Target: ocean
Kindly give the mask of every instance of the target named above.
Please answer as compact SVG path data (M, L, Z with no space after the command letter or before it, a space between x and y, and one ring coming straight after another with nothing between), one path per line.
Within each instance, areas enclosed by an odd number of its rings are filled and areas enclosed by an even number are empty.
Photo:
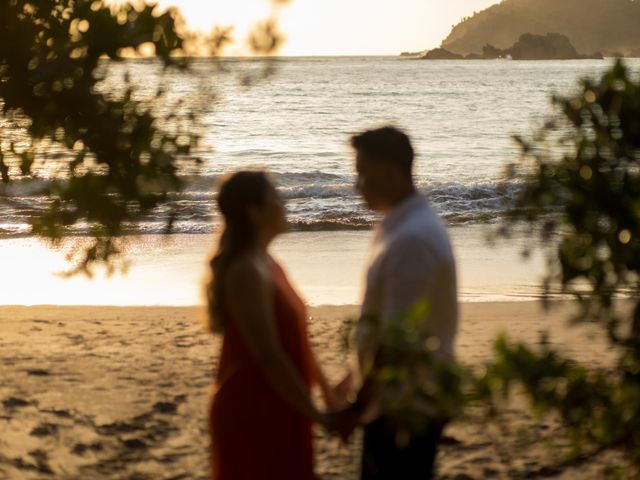
M507 274L516 267L504 265L504 281L493 289L485 279L492 258L501 258L506 248L515 250L514 244L492 247L483 242L487 230L501 222L519 185L504 178L506 165L518 159L519 150L511 136L531 134L550 112L550 95L576 91L580 77L598 77L613 61L426 61L396 57L302 57L276 59L274 73L246 87L245 77L259 73L257 61L237 59L195 61L192 75L170 71L161 76L158 64L144 60L104 65L106 78L101 87L109 93L122 88L123 75L129 75L137 87L140 98L151 98L158 87L166 88L168 98L202 114L202 141L195 154L204 160L199 170L189 166L182 173L185 189L171 198L170 208L163 206L128 228L134 239L161 235L171 208L180 212L170 239L158 240L156 253L148 258L148 276L154 277L154 261L172 244L173 272L191 268L182 280L198 283L206 254L211 250L220 221L214 210L216 181L237 169L264 168L270 171L285 199L292 233L280 240L279 252L286 262L287 256L296 257L296 249L286 245L299 245L301 256L291 264L292 271L307 272L323 267L308 265L314 242L323 245L324 263L345 264L343 245L354 242L350 272L363 266L371 229L378 219L366 209L354 189L353 154L349 145L349 136L371 127L393 124L409 133L416 151L415 174L417 184L450 227L461 258L475 258L462 276L461 290L472 300L534 298L542 268L542 259L518 276ZM46 206L48 201L38 190L48 182L61 180L53 173L72 158L65 151L48 145L37 152L36 180L19 180L0 187L0 246L2 259L19 259L18 250L27 252L21 267L26 269L35 248L48 249L29 237L29 220ZM299 280L300 289L318 293L306 293L311 303L357 303L361 274L349 273L343 283L353 286L337 293L329 287L333 279ZM161 294L138 300L138 304L188 304L200 302L196 286L180 295ZM49 297L8 295L4 289L0 303L50 303ZM25 141L9 123L0 119L0 140ZM87 228L81 225L69 234L83 236ZM640 59L626 62L637 72L640 68ZM160 114L172 105L157 105ZM118 304L117 299L106 298L104 303ZM52 266L43 269L51 276ZM479 258L488 259L485 268ZM523 237L515 245L527 243Z

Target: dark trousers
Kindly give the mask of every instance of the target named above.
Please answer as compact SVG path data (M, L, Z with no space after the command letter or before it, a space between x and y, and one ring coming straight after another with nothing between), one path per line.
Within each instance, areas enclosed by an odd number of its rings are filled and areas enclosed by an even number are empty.
M381 418L368 425L364 429L362 464L361 480L429 480L433 478L435 461L438 443L442 434L443 425L439 424L431 426L419 435L415 435L402 439L386 419Z

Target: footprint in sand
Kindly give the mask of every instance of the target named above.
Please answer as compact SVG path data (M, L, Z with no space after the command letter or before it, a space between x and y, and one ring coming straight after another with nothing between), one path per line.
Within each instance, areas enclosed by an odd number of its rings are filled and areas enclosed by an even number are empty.
M80 456L84 455L87 451L94 452L98 452L103 450L103 444L100 442L94 442L90 444L81 443L81 442L74 445L73 449L71 450L73 454Z
M24 399L17 397L8 397L7 399L3 400L3 406L7 409L12 409L24 407L31 405L31 402L28 401Z
M500 476L500 472L494 468L486 467L483 470L483 478L496 478Z
M72 414L67 410L45 409L41 410L39 410L43 413L46 413L51 414L59 418L63 418L68 419L72 418Z
M137 450L144 449L148 448L148 445L143 440L136 438L130 438L132 439L127 439L122 441L122 442L127 449L132 450Z
M13 466L19 469L24 470L36 471L42 473L50 475L54 473L48 463L48 456L46 452L42 450L34 450L28 453L35 461L35 462L26 461L20 457L13 459Z
M30 433L31 436L40 437L50 436L55 435L58 431L58 425L49 423L41 423L33 429Z
M527 471L522 474L522 478L530 478L549 477L556 476L560 474L561 470L551 467L543 466L536 469L531 470Z
M155 460L161 463L167 464L171 464L176 462L181 458L185 456L185 454L181 454L171 453L173 454L168 454L164 455L161 457L155 458Z
M153 409L155 412L163 414L175 414L177 411L177 405L173 402L158 402L154 404Z
M64 334L61 336L63 336L70 340L73 345L80 345L84 343L85 339L86 338L82 335L76 334L78 335L68 334Z
M101 435L110 436L138 431L143 429L145 425L137 425L132 423L124 422L115 422L110 424L99 426L94 429Z

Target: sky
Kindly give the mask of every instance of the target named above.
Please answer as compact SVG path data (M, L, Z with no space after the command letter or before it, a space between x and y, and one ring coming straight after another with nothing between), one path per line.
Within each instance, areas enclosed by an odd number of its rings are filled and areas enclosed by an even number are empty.
M438 47L454 25L464 17L486 8L500 0L291 0L287 5L275 7L269 0L157 0L161 6L177 6L182 12L191 28L207 32L217 25L222 26L234 25L236 45L228 50L226 54L241 54L246 34L254 23L277 14L280 29L287 41L279 53L283 55L396 55L403 51L418 51Z

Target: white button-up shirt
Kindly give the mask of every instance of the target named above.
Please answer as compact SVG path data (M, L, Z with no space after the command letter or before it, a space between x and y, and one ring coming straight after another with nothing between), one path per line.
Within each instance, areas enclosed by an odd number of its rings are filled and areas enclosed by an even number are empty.
M419 320L419 329L425 340L429 339L436 357L441 359L454 358L454 342L458 321L456 271L454 257L447 232L442 221L422 195L414 194L402 202L389 213L378 228L372 248L368 271L361 319L358 326L356 339L360 353L375 349L375 345L366 345L371 337L371 330L384 331L385 326L407 314L420 302L426 302L426 307ZM374 318L374 324L364 320Z

